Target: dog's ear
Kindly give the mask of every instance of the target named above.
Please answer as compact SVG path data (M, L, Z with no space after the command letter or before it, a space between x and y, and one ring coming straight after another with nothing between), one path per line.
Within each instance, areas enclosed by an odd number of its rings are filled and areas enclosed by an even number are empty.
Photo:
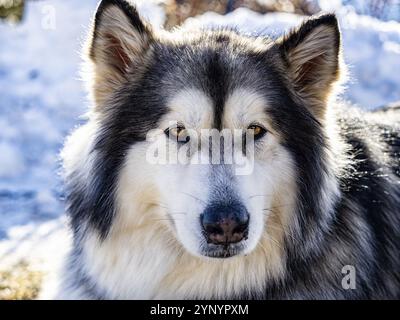
M95 17L88 45L88 56L90 60L92 81L91 82L96 107L101 106L110 95L126 78L128 71L140 66L144 61L152 40L152 33L149 26L140 18L134 6L125 0L102 0L98 7Z
M294 84L294 88L296 92L306 103L312 113L318 118L324 115L326 103L333 88L335 83L339 79L340 69L340 53L341 44L340 33L337 20L334 14L325 14L316 17L312 17L307 20L299 27L278 40L278 47L288 72L290 81Z

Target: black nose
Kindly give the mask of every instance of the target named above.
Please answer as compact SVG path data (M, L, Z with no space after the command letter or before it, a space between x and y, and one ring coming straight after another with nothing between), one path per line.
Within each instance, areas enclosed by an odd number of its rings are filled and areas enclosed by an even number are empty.
M201 222L208 242L219 245L224 244L236 243L247 238L249 221L249 215L245 207L240 204L235 205L211 205L207 207L201 216Z

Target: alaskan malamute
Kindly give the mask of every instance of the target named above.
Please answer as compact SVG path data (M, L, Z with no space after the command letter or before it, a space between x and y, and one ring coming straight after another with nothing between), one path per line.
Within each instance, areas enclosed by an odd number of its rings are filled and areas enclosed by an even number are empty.
M234 30L200 30L178 29L172 32L155 31L140 18L133 5L125 0L103 0L98 7L89 41L87 57L90 74L90 88L94 103L86 123L70 136L63 151L68 210L73 238L73 247L65 267L65 278L58 298L99 299L370 299L400 298L400 133L400 108L365 113L338 101L335 94L343 72L340 33L336 17L332 13L312 17L283 37L274 40L237 34Z

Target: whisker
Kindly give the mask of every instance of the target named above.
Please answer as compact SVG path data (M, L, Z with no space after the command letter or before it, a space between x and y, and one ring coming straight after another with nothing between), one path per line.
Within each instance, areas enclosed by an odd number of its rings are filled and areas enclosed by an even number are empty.
M158 203L145 203L147 204L157 206L164 209L168 210L171 209L166 206L164 206ZM186 212L180 211L172 211L173 213L178 214L186 214Z
M275 209L285 207L291 206L291 204L285 204L281 205L268 208L261 209L264 211L273 211Z
M273 195L267 195L263 194L265 195L253 195L247 198L250 199L257 197L270 197Z
M282 246L280 244L277 240L273 238L269 235L266 233L263 235L268 238L267 239L272 241L274 243L282 250L283 250Z
M289 230L285 230L285 229L275 224L271 223L267 226L267 228L271 228L275 230L280 231L289 236L292 240L296 241L296 239L293 234L291 234Z
M159 218L157 219L149 219L152 221L170 221L177 220L181 220L183 219L179 219L173 218L175 219L167 218Z
M195 199L205 204L207 204L206 201L203 200L189 193L183 192L182 191L180 192Z
M266 255L268 252L268 251L262 243L263 242L259 242L258 245L260 245Z
M148 205L157 206L163 208L168 209L166 205L164 204L153 202L145 202L147 203L143 203Z

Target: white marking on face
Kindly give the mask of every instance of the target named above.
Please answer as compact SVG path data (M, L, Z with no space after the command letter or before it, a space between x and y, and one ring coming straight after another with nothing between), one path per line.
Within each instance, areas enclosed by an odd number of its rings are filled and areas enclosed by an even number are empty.
M160 124L160 128L167 128L169 122L174 122L178 121L184 124L186 128L197 130L211 128L213 121L213 103L209 96L197 89L187 89L181 91L174 96L168 103L169 112L162 120Z

